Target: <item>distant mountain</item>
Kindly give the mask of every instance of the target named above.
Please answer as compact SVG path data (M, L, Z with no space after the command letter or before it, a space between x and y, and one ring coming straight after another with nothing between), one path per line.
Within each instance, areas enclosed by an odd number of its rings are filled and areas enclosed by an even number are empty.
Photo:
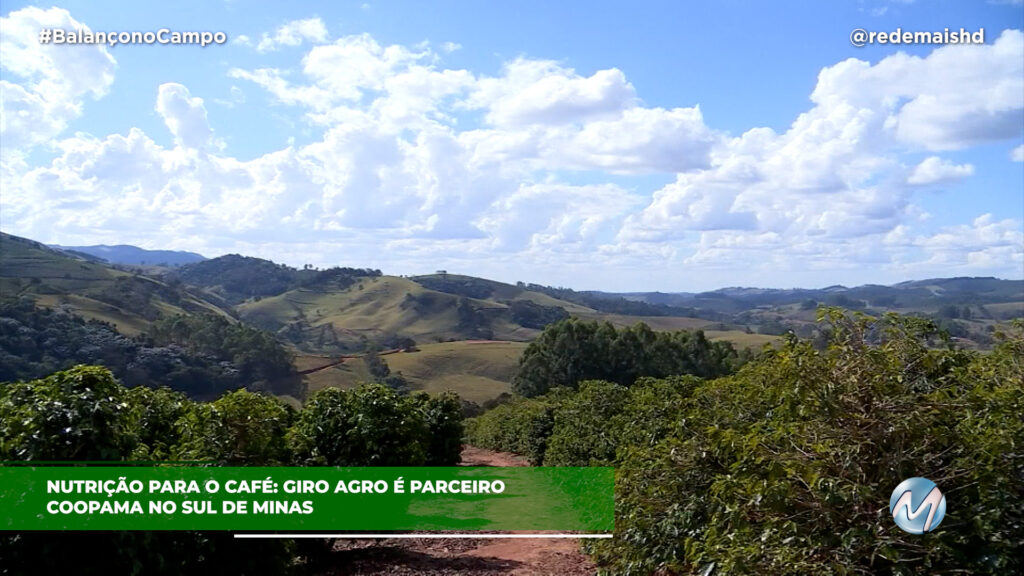
M141 266L142 265L161 265L174 267L206 260L204 256L193 252L164 250L149 250L129 245L95 245L91 246L52 246L56 248L78 254L84 254L116 264Z
M853 287L835 285L819 289L772 289L748 287L729 287L703 293L601 293L607 297L619 296L636 301L680 307L693 307L724 312L732 312L758 306L777 306L802 303L811 300L821 303L849 306L851 302L865 307L910 309L933 308L948 304L967 305L995 304L1024 301L1024 281L999 279L991 277L957 277L902 282L891 286L870 284Z

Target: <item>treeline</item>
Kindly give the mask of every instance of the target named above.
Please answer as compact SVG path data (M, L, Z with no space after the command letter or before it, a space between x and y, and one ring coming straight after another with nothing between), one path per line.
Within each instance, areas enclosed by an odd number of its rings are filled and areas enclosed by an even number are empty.
M209 403L195 402L167 388L124 388L105 367L79 366L38 380L0 385L0 460L32 461L87 460L201 460L231 466L315 465L322 466L449 466L457 464L463 431L460 406L457 396L400 395L381 385L370 384L348 391L330 388L317 392L299 412L277 399L241 390L229 393ZM230 532L157 532L7 533L0 536L0 556L7 574L285 574L298 571L297 556L311 559L325 548L322 540L248 542L232 539Z
M628 387L605 381L586 381L577 390L557 389L536 398L517 398L467 423L467 439L476 446L527 454L535 464L567 466L611 465L616 467L616 538L588 546L604 574L902 574L951 573L1020 574L1024 569L1024 480L1024 323L988 354L929 346L936 324L920 318L848 316L837 310L821 310L833 339L824 351L791 337L781 349L768 351L733 375L706 381L695 377L641 378ZM902 479L923 475L938 483L947 498L949 514L938 529L924 537L905 534L893 524L887 505L892 490ZM881 332L879 344L869 343Z
M687 374L710 378L729 374L753 355L749 351L737 352L729 342L710 342L701 331L655 332L643 322L621 330L608 323L589 322L574 318L549 325L526 349L512 384L515 392L524 396L537 396L555 387L575 388L581 381L595 379L606 380L627 386L642 376L659 377Z
M78 364L95 364L107 367L128 386L167 386L198 399L213 399L226 391L246 387L257 389L273 389L280 393L301 396L301 390L293 390L295 383L282 381L292 370L291 358L285 349L268 334L221 317L210 315L168 317L153 323L151 334L138 338L130 338L119 333L108 323L85 320L67 311L36 307L30 299L0 302L0 382L35 379Z

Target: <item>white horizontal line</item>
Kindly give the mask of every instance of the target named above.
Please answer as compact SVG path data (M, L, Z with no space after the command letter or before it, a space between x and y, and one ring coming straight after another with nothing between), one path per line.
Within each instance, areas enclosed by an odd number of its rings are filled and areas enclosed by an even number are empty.
M431 539L490 539L569 538L577 539L586 538L612 538L614 534L438 534L434 533L428 534L307 534L234 534L234 538L259 538L263 539L274 538L327 538L350 539L418 539L422 538Z

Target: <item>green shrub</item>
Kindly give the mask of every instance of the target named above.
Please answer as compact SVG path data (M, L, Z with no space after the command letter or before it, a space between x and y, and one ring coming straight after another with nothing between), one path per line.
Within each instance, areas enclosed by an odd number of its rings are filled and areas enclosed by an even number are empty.
M189 428L193 406L183 395L165 390L123 389L105 367L78 366L39 380L0 385L0 458L12 460L123 460L133 456L161 460L178 451L176 440L197 435ZM7 532L0 536L0 552L3 574L153 574L157 575L284 574L292 568L293 545L290 541L254 542L234 540L230 533L212 532ZM207 433L220 434L224 429L206 427ZM230 445L211 436L212 445Z
M58 372L39 380L0 385L0 460L117 460L126 457L133 447L130 435L126 433L128 427L126 393L106 368L92 366L77 366L69 370Z
M514 397L479 416L468 421L466 427L466 438L470 444L492 450L517 453L527 456L532 464L538 465L544 460L548 439L553 431L555 415L561 402L573 394L571 390L560 388L554 390L543 396L535 398Z
M310 465L348 466L422 466L427 460L430 441L430 428L417 400L397 393L381 384L371 383L348 391L330 388L320 390L310 398L289 435L289 441L297 462Z
M425 394L417 394L414 398L423 414L429 431L429 441L427 445L426 466L456 466L461 460L462 439L464 434L462 410L462 404L458 396L450 391L438 396L432 396Z
M554 424L543 459L543 464L550 466L609 466L614 460L622 424L621 414L629 396L629 389L613 383L601 381L587 381L580 384L579 392L560 403L554 414Z
M688 375L663 379L641 378L628 389L606 382L584 382L577 392L511 400L470 421L467 440L481 447L527 453L551 416L544 456L533 461L551 465L616 465L616 538L587 544L603 574L898 574L959 573L1018 574L1024 570L1018 546L1024 539L1024 377L1024 326L1018 323L1013 334L996 334L1002 343L986 354L941 347L945 337L930 320L889 315L879 319L825 308L819 312L830 341L823 350L790 336L781 349L769 351L731 376L708 381ZM893 522L888 510L889 494L900 481L911 476L927 476L943 489L950 510L940 527L925 536L906 535Z
M224 466L273 466L288 464L292 459L286 440L286 434L294 418L294 411L280 399L242 390L224 394L214 402L198 404L195 410L188 411L181 422L182 432L180 455L182 459L199 460L215 460Z

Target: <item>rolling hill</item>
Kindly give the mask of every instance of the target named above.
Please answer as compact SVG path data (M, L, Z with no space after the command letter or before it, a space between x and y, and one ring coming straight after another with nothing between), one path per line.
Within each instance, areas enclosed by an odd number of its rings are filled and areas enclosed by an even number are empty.
M510 390L510 382L517 368L519 359L526 347L526 342L460 341L420 345L416 351L399 353L383 356L392 373L400 373L414 390L436 393L453 390L466 400L480 404ZM310 392L326 387L352 388L362 381L372 380L362 358L356 358L303 376L305 383ZM337 361L329 357L310 355L301 355L296 358L296 365L301 370L313 369Z
M118 270L102 263L49 247L33 241L0 232L0 299L30 297L37 305L50 308L65 307L82 317L111 323L123 334L134 335L145 331L153 320L166 315L198 313L208 313L231 317L228 312L177 285L149 276Z
M547 312L557 319L570 315L566 308L574 312L593 313L593 311L568 303L562 304L544 295L515 289L493 293L488 298L477 298L429 289L413 279L390 276L377 276L362 279L345 288L315 283L274 296L246 301L237 307L242 320L274 332L303 351L326 353L361 351L369 341L387 347L399 339L411 338L418 343L481 339L487 340L528 341L538 334L542 325L525 320L526 310L542 315Z
M643 322L658 331L703 330L711 340L726 340L739 347L758 349L777 342L790 329L806 339L819 336L815 310L819 304L837 305L877 314L889 311L933 317L965 347L987 348L999 324L1024 315L1024 282L985 278L952 278L906 282L892 286L830 287L816 290L732 288L702 293L603 293L520 283L514 285L465 275L440 273L409 277L387 276L375 269L294 267L236 254L186 263L176 267L124 268L107 262L81 248L55 249L27 239L0 233L0 299L30 298L37 306L65 309L85 318L105 321L129 337L148 331L154 320L176 314L212 313L265 330L296 353L295 367L300 371L331 366L294 377L293 388L303 385L312 390L327 386L347 387L371 377L360 357L338 362L340 355L357 356L369 347L402 348L414 341L418 351L387 355L392 374L400 372L412 388L434 392L452 388L471 401L481 402L506 391L524 348L546 325L571 315L624 327Z

